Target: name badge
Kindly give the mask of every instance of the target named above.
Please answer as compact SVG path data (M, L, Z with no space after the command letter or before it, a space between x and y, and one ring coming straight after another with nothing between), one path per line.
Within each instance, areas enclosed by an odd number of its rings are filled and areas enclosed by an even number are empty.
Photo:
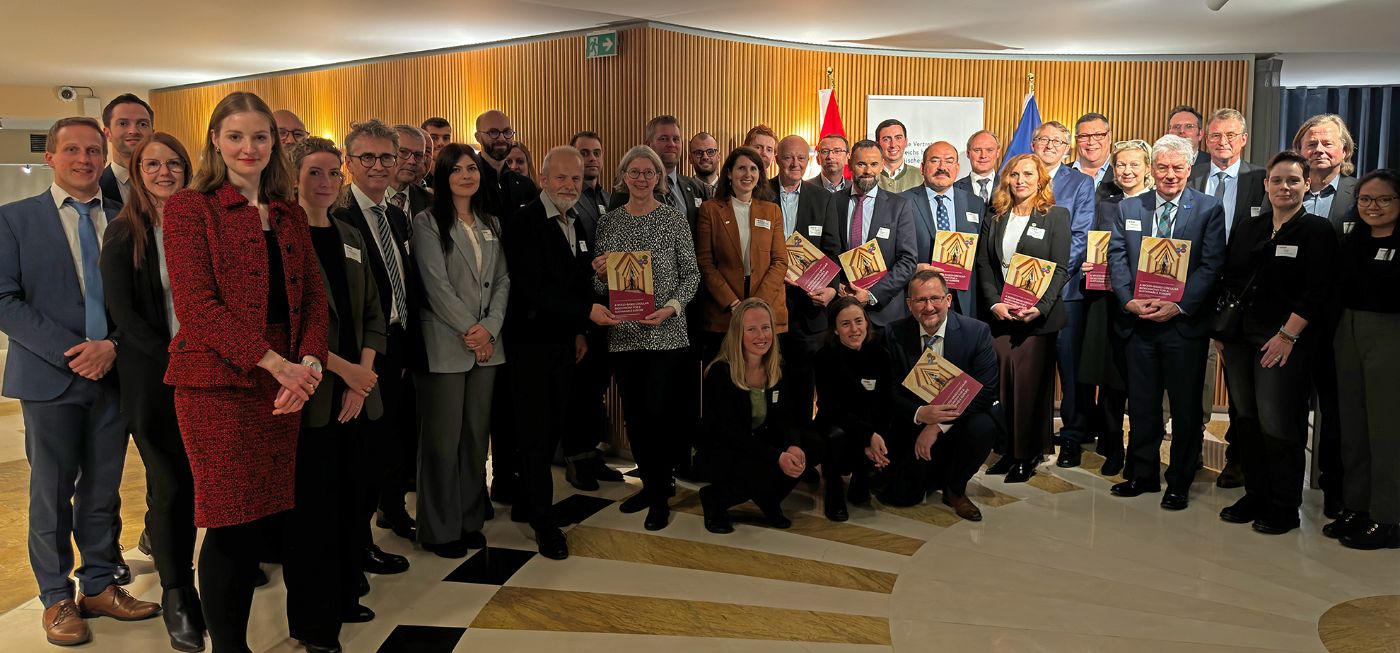
M771 229L771 223L769 220L761 219L756 219L754 222L754 227L762 229Z
M483 240L488 242L495 240L494 234L491 230L487 229L482 231Z
M693 199L694 207L697 208L701 207L702 202L701 198L697 197Z
M771 402L776 404L779 400L779 391L775 390L771 394Z
M1027 233L1030 237L1043 240L1045 235L1045 230L1040 227L1030 227L1027 229Z
M584 252L588 252L588 248L586 242L586 241L581 240L577 242L579 251Z
M606 214L607 212L605 205L600 203L596 206L598 206L598 213L600 216Z
M404 241L404 248L405 254L410 256L412 255L411 250L411 241Z
M1252 206L1254 207L1250 207L1250 213L1251 217L1257 217L1261 215L1261 207L1257 206Z
M344 251L346 258L351 259L358 263L362 262L361 250L360 250L349 245L344 245Z
M888 239L890 235L890 231L888 227L882 227L877 230L877 238L884 239Z
M1127 219L1125 222L1125 231L1132 231L1141 232L1142 228L1141 225L1141 221L1136 219Z
M1298 253L1299 247L1294 245L1276 245L1275 250L1275 257L1283 257L1296 258Z
M1395 249L1389 248L1380 248L1377 252L1375 260L1380 261L1393 261L1395 254Z
M861 379L860 382L866 391L873 391L876 389L877 381L874 379Z
M978 224L980 223L980 215L975 212L965 212L965 218L969 223Z
M1343 233L1347 234L1351 233L1355 225L1355 221L1348 221L1343 223Z
M808 236L811 237L820 237L823 232L823 227L820 225L810 225L807 230Z

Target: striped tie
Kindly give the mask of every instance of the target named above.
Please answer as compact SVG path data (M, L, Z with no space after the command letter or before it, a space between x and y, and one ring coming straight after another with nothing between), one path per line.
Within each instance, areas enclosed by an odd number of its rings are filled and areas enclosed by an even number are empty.
M371 207L376 219L376 231L381 244L383 257L392 292L392 299L394 310L400 317L401 322L407 319L406 313L405 290L399 259L396 255L396 242L393 237L385 211L382 207L376 205Z

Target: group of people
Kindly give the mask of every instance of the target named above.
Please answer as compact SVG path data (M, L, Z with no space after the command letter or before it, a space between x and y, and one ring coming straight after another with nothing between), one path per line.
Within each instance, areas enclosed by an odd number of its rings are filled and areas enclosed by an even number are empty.
M90 640L86 617L164 618L175 650L245 651L247 622L261 561L283 563L290 634L311 651L338 651L341 624L371 620L369 575L403 573L410 561L374 546L370 522L447 559L484 547L495 500L532 529L542 557L566 559L569 545L553 506L553 463L562 459L567 483L587 491L624 478L602 458L606 391L614 379L642 489L619 505L653 531L668 527L676 477L699 481L706 529L733 532L729 508L751 500L771 527L789 527L781 502L803 477L822 484L826 518L847 521L851 504L915 505L934 491L963 520L983 519L965 485L998 452L986 474L1024 483L1059 442L1058 467L1080 466L1084 446L1095 440L1115 496L1160 492L1165 395L1173 432L1162 508L1186 509L1212 401L1213 351L1222 351L1230 393L1230 463L1218 482L1246 490L1220 517L1274 535L1298 527L1310 404L1315 398L1329 535L1354 548L1400 547L1400 435L1393 395L1399 319L1396 224L1400 179L1391 169L1351 178L1354 143L1343 121L1329 114L1307 120L1289 149L1257 169L1241 160L1249 133L1239 112L1173 108L1161 139L1114 142L1106 115L1040 125L1031 152L1003 161L998 135L984 129L967 140L968 176L952 143L929 144L918 168L903 162L908 133L898 119L881 122L871 140L825 134L816 144L757 125L726 155L705 131L685 140L674 116L654 117L604 187L604 141L586 130L534 160L501 110L477 117L474 147L460 143L442 117L415 125L355 122L340 144L310 135L297 115L236 91L215 106L196 161L175 137L155 130L153 108L132 94L113 99L102 117L56 121L45 146L56 181L47 192L0 208L0 327L11 339L3 392L21 400L31 470L29 548L49 642L66 646ZM140 546L154 558L164 594L159 605L126 594L117 491L129 432L147 465L147 513ZM871 286L842 275L810 292L790 280L786 240L796 232L832 258L874 239L885 274ZM1144 236L1190 242L1181 300L1139 299L1134 288ZM622 319L610 309L608 252L643 252L655 304L639 319ZM929 349L982 386L968 402L931 404L902 383ZM930 264L939 232L979 235L967 284L953 283ZM1047 287L1030 307L1002 299L1015 254L1054 263ZM1108 291L1087 288L1089 231L1108 231ZM70 535L83 557L74 594ZM195 529L206 528L194 590ZM804 180L813 151L822 173ZM1055 433L1055 373L1062 391Z

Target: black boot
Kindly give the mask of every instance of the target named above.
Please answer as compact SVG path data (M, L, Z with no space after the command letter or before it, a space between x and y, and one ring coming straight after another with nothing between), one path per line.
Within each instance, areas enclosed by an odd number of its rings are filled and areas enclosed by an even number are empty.
M171 647L177 651L196 652L205 650L205 630L202 613L202 607L195 588L191 586L165 589L162 596L162 614L165 626L169 635Z

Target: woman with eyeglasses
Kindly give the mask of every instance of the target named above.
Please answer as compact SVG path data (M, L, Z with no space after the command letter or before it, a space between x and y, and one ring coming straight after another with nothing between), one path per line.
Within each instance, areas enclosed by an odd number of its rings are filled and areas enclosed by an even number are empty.
M193 568L196 529L194 517L195 486L176 417L174 389L164 383L171 337L178 331L163 240L166 200L189 184L191 173L189 155L181 143L169 133L156 132L136 146L127 165L132 172L132 190L119 216L106 229L100 263L108 309L123 338L123 355L117 357L116 366L121 386L121 407L145 464L147 490L146 530L162 590L163 617L172 648L181 651L203 651L205 626Z
M1232 523L1251 523L1254 531L1277 536L1298 527L1308 427L1311 367L1318 351L1332 345L1325 337L1319 341L1310 325L1330 323L1337 242L1328 219L1308 213L1303 206L1310 172L1308 160L1290 149L1274 156L1266 167L1265 192L1273 211L1241 221L1231 233L1220 283L1221 290L1241 300L1243 315L1241 332L1234 338L1221 337L1230 399L1234 409L1231 427L1245 479L1245 496L1220 512L1220 519Z
M700 279L691 232L685 215L655 198L668 193L665 169L657 152L644 145L631 148L623 157L617 171L617 191L627 193L627 203L601 216L597 229L596 257L592 264L598 276L594 286L600 293L608 293L607 252L647 252L652 271L654 310L637 321L627 321L609 328L609 348L626 420L627 436L643 482L643 489L619 505L624 514L647 510L644 527L655 532L668 526L672 476L677 451L668 437L677 417L671 409L679 400L676 395L686 382L678 378L687 366L688 339L684 312L697 291Z
M1400 400L1400 339L1400 292L1400 235L1395 231L1400 213L1400 171L1384 168L1363 176L1357 186L1356 211L1360 219L1341 244L1336 288L1343 308L1334 341L1341 400L1341 442L1344 473L1344 511L1340 518L1324 527L1324 534L1339 539L1344 546L1357 549L1400 548Z

